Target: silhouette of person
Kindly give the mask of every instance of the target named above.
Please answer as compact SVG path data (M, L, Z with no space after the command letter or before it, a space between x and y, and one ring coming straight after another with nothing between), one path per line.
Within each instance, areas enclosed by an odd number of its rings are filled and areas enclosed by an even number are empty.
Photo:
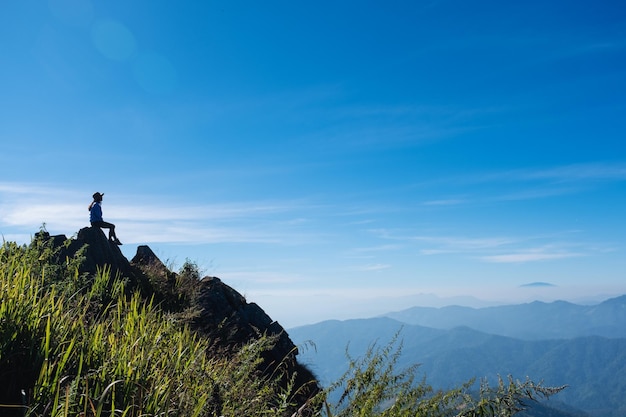
M102 200L104 194L97 192L93 194L93 200L88 209L90 212L90 222L93 227L105 228L109 230L109 241L117 245L122 245L115 233L115 225L111 223L103 221L101 204Z

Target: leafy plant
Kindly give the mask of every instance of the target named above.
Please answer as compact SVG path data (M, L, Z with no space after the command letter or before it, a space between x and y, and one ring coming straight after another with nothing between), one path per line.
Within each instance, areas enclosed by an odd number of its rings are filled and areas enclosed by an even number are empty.
M381 347L374 343L361 358L353 358L346 352L349 365L348 370L326 390L321 399L322 405L322 414L326 417L443 417L447 416L468 417L511 416L525 409L527 402L554 395L566 387L546 387L528 380L524 382L515 381L510 376L507 384L501 378L496 389L490 387L486 381L482 382L478 394L471 391L474 381L470 380L458 388L446 391L436 391L422 379L417 381L418 364L399 371L397 365L402 349L398 332L388 344ZM327 400L335 393L340 393L338 401L333 404Z

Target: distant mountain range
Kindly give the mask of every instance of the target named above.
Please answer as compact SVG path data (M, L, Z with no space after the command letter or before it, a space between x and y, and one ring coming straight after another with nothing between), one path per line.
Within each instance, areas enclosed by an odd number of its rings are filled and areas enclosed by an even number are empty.
M437 388L449 388L473 378L486 378L493 383L499 375L523 380L527 377L550 386L569 385L566 389L545 404L562 410L570 406L596 417L626 416L626 295L592 306L581 306L565 302L544 303L536 302L520 305L476 309L463 307L427 308L418 307L376 318L341 321L330 321L289 329L289 336L301 348L300 361L309 365L324 385L335 380L347 369L346 348L353 357L361 356L373 342L385 346L399 330L403 353L399 365L403 367L418 363L428 383ZM585 415L569 410L558 414L547 411L541 415L577 416ZM410 323L427 323L430 327ZM538 411L529 415L540 415Z
M547 303L537 301L525 304L478 308L451 306L438 308L426 307L415 307L384 315L405 323L443 329L450 329L460 326L466 326L483 332L530 340L571 338L586 336L601 336L609 338L626 338L626 295L613 298L596 305L579 305L563 301Z

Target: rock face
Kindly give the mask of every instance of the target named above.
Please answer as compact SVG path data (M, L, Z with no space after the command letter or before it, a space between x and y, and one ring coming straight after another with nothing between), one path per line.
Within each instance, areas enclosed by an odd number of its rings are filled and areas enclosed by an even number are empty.
M100 228L92 227L86 227L79 231L76 238L68 241L65 235L50 236L47 232L38 232L36 236L47 240L51 243L53 247L59 249L59 260L74 256L82 252L83 259L79 268L79 273L95 274L99 268L109 267L112 276L120 275L129 278L133 287L139 285L140 277L136 274L128 260L123 255L119 247L109 241L104 233Z
M306 387L296 396L299 403L304 404L308 398L319 390L319 386L309 386L316 379L308 369L297 362L296 357L298 350L284 329L278 322L274 321L256 303L248 303L242 295L216 277L205 277L200 282L198 299L199 305L203 307L194 324L200 332L209 336L214 340L223 340L227 346L237 346L266 334L278 338L273 348L263 354L264 366L273 370L282 365L286 367L288 375L295 375L295 383L297 387ZM288 384L288 376L282 382Z
M236 348L263 335L274 336L278 339L275 346L264 354L263 368L271 374L279 365L286 367L288 375L295 375L296 385L304 387L300 392L299 405L303 405L309 397L320 389L316 383L310 384L316 379L309 370L297 362L297 349L282 326L270 318L256 303L248 303L242 295L216 277L204 277L194 284L194 302L199 311L191 321L191 326L202 335L217 341L225 348ZM130 262L125 258L117 245L110 243L101 229L87 226L79 231L76 238L65 244L66 236L43 236L60 249L61 257L72 256L82 251L84 259L79 269L81 273L94 273L101 268L110 268L112 274L119 274L127 279L131 287L150 293L154 287L154 276L159 277L161 288L173 288L177 279L177 274L169 270L158 258L148 246L139 246L136 254ZM163 304L167 306L167 290L160 293ZM147 271L152 278L148 278Z
M111 269L112 274L120 273L121 275L132 276L132 269L129 262L123 255L119 247L115 244L111 244L101 229L96 227L87 227L80 230L75 240L75 244L80 246L87 245L84 252L85 260L82 265L83 271L93 273L98 267L102 268L104 265L108 265Z
M235 343L255 337L260 333L266 332L272 335L280 335L279 344L285 354L294 349L295 345L289 340L286 333L280 324L274 321L255 303L247 303L243 296L216 277L205 277L200 281L199 298L199 304L204 307L195 323L203 332L208 334L217 332L220 337L231 343ZM281 360L282 356L276 359Z

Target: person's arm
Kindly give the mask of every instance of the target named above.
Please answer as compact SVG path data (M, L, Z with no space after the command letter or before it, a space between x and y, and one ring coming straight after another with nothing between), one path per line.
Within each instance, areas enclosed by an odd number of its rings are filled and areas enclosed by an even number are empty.
M92 208L95 203L95 199L94 201L92 201L88 207L88 211L91 211Z

